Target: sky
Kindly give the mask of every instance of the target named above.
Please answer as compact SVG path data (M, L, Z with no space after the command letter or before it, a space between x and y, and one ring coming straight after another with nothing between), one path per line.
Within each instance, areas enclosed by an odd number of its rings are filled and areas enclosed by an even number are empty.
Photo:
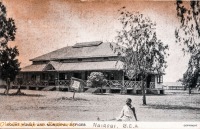
M100 41L107 42L114 42L117 34L116 31L121 29L121 25L118 19L120 17L118 10L125 6L128 11L135 11L143 14L148 17L157 24L156 30L158 39L159 39L165 44L169 44L169 52L170 56L167 58L168 66L165 71L164 82L171 82L176 81L180 78L182 78L183 73L186 72L189 55L184 56L180 46L175 43L175 36L174 31L180 24L176 15L176 8L175 1L153 1L147 0L145 1L123 0L52 0L1 0L7 9L7 17L10 17L14 19L17 27L17 32L15 41L9 42L10 47L17 45L20 53L19 60L21 63L21 68L32 63L28 60L36 57L55 50L66 46L70 46L80 42Z

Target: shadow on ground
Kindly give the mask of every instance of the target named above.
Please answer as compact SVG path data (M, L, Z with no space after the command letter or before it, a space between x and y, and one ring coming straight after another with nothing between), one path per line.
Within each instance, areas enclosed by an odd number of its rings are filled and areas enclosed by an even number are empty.
M166 109L173 110L186 110L184 109L188 110L186 109L191 110L199 110L200 112L200 107L195 107L187 106L173 105L153 105L150 104L146 107L143 108L147 108L159 109L163 109L166 110L164 109L168 110Z
M113 96L113 94L107 93L102 93L104 94L98 93L91 93L94 95L104 95L109 96Z
M22 93L24 94L18 94L14 93L6 95L7 94L1 93L0 92L0 96L21 96L34 97L44 97L44 95L36 94L28 94Z
M79 101L89 101L89 100L81 98L74 98L74 99L71 97L61 97L56 99L57 100L66 100Z

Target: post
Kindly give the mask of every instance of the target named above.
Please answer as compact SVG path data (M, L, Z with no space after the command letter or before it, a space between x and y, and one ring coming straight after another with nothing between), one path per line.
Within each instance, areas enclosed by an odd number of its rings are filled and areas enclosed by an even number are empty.
M75 91L74 89L73 96L73 100L75 96Z
M155 87L156 89L157 87L157 86L158 80L157 82L158 75L154 75Z
M56 85L59 86L59 72L57 73L58 75L57 76Z
M124 88L124 70L121 72L123 72L122 77L122 84Z
M59 91L60 87L61 86L57 85L58 82L58 78L55 78L55 81L56 91Z

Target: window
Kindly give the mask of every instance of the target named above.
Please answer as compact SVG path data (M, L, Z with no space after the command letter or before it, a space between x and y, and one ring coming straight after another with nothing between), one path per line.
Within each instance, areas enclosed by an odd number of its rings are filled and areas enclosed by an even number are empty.
M157 83L163 83L163 76L161 75L160 74L157 78Z

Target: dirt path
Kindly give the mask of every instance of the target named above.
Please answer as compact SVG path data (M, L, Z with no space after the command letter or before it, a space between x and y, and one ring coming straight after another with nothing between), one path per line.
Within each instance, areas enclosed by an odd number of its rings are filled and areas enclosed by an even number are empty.
M98 117L103 120L109 120L113 118L118 116L125 101L129 96L133 101L133 105L135 106L138 118L141 121L167 121L171 122L176 121L200 121L200 94L195 94L191 95L185 94L173 94L156 96L152 95L147 97L147 106L142 106L142 96L138 95L123 95L115 94L99 95L95 95L88 93L76 93L74 101L70 98L74 94L71 92L45 91L39 91L23 90L22 92L26 93L26 95L20 96L13 96L11 95L7 96L0 94L0 103L1 101L0 110L0 120L13 120L24 121L28 120L33 121L45 121L43 120L52 121L67 121L71 120L84 121L96 121ZM0 89L0 93L3 93L4 89ZM11 93L17 91L11 90Z

